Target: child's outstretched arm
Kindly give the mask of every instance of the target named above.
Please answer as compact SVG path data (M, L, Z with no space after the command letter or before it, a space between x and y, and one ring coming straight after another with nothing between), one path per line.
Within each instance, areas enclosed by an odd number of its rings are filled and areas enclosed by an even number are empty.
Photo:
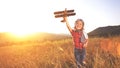
M66 23L66 25L68 29L70 32L71 33L72 33L72 29L69 24L67 17L64 17L64 19Z

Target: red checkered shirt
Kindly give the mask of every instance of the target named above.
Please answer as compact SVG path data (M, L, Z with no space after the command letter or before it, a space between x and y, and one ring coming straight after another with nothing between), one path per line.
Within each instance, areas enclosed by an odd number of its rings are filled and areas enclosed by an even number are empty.
M84 48L83 47L83 45L81 41L80 40L80 39L82 35L82 31L78 31L72 30L71 34L72 33L73 42L75 46L75 48L80 49Z

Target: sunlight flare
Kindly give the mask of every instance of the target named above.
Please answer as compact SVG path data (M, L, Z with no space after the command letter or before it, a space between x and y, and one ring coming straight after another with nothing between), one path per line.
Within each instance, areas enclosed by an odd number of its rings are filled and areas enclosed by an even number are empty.
M10 32L10 35L21 38L29 36L35 33L36 32L31 32L21 31L17 31L15 32Z

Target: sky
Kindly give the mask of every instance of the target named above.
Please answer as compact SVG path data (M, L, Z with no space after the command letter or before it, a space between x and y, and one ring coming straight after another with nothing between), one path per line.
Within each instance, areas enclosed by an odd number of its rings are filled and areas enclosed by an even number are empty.
M24 32L22 33L29 32L41 32L58 33L69 33L69 32L65 24L66 23L59 22L63 19L61 18L55 18L53 13L56 11L62 11L66 8L69 10L74 9L76 14L77 15L68 17L68 21L69 21L71 27L72 27L73 29L75 20L79 18L83 19L85 23L85 27L84 27L86 32L88 33L93 30L99 27L110 26L116 25L120 25L120 0L0 0L0 32Z

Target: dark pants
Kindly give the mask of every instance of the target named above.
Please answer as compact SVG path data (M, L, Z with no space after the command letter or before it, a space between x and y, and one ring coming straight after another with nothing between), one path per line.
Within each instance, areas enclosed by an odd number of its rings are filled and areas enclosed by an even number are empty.
M80 66L83 66L83 62L85 58L86 54L86 52L85 48L81 49L79 49L75 48L74 50L74 54L76 61L76 65L77 63L78 68L80 68Z

